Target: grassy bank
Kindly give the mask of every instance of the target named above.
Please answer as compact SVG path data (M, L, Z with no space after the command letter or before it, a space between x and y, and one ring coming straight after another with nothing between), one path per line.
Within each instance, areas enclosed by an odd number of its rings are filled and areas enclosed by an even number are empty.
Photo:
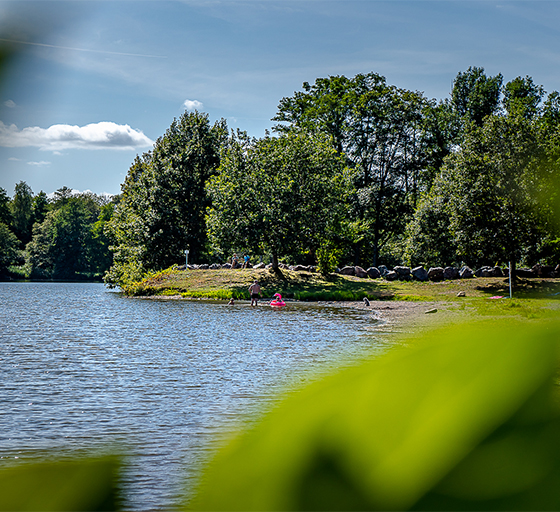
M489 298L493 296L509 296L508 280L503 278L476 278L465 280L434 282L388 282L382 279L361 279L356 277L333 274L326 276L316 273L283 270L278 273L268 270L241 269L237 270L222 269L218 270L197 270L189 271L165 270L127 288L125 292L130 295L180 295L187 298L205 298L225 300L230 298L249 299L248 287L256 279L260 282L264 299L278 292L284 297L298 300L331 301L362 300L366 296L369 300L459 301ZM526 279L518 282L514 289L514 297L518 299L541 299L560 300L560 279ZM464 292L466 297L458 298L458 292Z

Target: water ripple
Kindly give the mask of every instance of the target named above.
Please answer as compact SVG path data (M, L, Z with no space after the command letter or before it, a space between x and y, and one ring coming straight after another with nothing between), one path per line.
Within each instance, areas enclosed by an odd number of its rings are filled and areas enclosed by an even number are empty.
M382 349L384 345L367 334L373 320L363 313L313 305L291 305L281 312L266 307L252 308L242 303L232 307L213 302L128 299L97 284L39 283L0 283L0 381L2 385L2 406L0 410L0 463L19 461L49 449L79 451L109 446L127 453L125 479L128 491L126 506L128 510L169 509L196 479L196 469L227 431L249 422L255 413L270 404L283 389L311 379L314 374L348 362L364 353Z

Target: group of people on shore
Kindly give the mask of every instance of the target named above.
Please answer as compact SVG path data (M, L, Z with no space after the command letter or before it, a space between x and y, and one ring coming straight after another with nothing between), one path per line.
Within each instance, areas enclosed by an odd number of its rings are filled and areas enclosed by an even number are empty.
M234 253L232 257L231 266L232 269L238 268L239 264L239 259L236 253ZM240 268L249 268L250 256L251 255L245 254L244 253L243 262Z

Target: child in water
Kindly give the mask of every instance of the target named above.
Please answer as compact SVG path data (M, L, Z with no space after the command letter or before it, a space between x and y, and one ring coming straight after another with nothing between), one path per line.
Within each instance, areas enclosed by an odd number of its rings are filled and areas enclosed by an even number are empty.
M228 305L234 305L234 298L232 297L229 302Z

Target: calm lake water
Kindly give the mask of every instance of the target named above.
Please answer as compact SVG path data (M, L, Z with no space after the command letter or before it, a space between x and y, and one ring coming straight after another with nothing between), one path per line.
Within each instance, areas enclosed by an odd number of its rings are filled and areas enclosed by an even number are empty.
M168 509L188 495L201 464L221 437L251 421L254 415L274 402L281 391L312 379L316 374L351 363L354 359L384 349L383 338L372 330L376 321L367 313L325 305L292 303L280 311L263 305L255 309L244 303L232 306L217 302L152 299L128 299L95 283L0 283L0 465L20 463L38 453L105 449L116 446L127 454L124 479L127 510Z

